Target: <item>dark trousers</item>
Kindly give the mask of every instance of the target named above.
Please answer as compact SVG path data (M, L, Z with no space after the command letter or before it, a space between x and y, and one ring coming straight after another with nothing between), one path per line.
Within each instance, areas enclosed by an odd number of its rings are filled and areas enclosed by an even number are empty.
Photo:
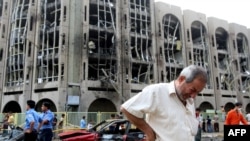
M53 137L56 138L56 126L53 126Z
M24 136L24 141L36 141L37 137L37 132L35 131L30 132L32 133L25 133Z
M52 141L53 133L52 134L52 129L44 129L40 131L39 134L38 140L41 141Z
M219 124L220 123L216 122L214 124L214 130L215 132L219 132Z
M201 141L201 130L202 130L200 126L198 127L198 131L195 137L195 141Z

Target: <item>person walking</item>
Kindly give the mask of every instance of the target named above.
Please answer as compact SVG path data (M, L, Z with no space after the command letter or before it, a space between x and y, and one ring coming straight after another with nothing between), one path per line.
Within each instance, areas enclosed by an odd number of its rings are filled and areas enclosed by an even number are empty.
M213 132L212 121L209 115L207 115L207 120L206 118L207 125L206 123L207 127L207 131L208 133L212 133Z
M80 128L82 129L86 129L86 122L85 117L84 115L80 121Z
M92 119L90 119L87 125L87 128L88 130L92 128L94 123Z
M199 123L195 117L195 112L194 99L198 93L202 91L205 86L207 82L207 71L203 68L195 65L191 65L184 68L179 75L177 79L169 83L165 83L153 84L146 87L139 93L131 98L121 105L121 110L128 120L130 120L134 125L145 133L147 141L152 141L159 140L164 141L168 140L175 141L193 141L196 134L198 130L198 125Z
M202 130L203 132L207 132L206 127L206 119L202 119Z
M215 114L213 118L214 120L214 132L219 132L219 117L217 112L215 112Z
M24 141L36 141L37 137L37 133L39 122L38 123L39 119L39 114L34 110L35 106L35 101L31 100L28 100L27 102L26 111L27 109L25 118L24 135Z
M63 113L61 116L60 120L58 124L58 128L60 134L61 133L63 128L65 118L65 114Z
M225 121L226 115L225 111L224 106L221 106L221 119L224 123Z
M227 125L239 125L241 124L248 125L248 122L247 121L242 114L241 110L242 104L241 102L237 102L236 104L235 102L235 106L234 109L232 109L228 112L226 117L225 122L224 124Z
M42 109L42 114L40 116L39 121L40 123L38 128L39 132L39 141L52 141L53 134L52 131L53 125L52 127L54 116L55 115L51 112L50 107L50 103L46 102L43 102L41 109Z

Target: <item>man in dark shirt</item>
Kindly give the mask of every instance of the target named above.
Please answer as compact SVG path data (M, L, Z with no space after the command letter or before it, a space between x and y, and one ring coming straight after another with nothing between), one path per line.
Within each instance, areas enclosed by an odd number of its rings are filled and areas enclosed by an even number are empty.
M211 133L212 132L213 132L212 126L211 119L208 115L207 117L207 132Z

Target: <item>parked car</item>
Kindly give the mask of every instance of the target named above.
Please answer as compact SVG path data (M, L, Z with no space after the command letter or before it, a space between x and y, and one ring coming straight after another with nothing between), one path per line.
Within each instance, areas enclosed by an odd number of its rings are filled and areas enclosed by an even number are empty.
M137 128L127 120L123 119L116 119L112 120L107 120L103 121L89 129L90 130L85 130L69 131L61 133L59 135L60 140L65 141L113 141L145 141L145 138L144 133Z

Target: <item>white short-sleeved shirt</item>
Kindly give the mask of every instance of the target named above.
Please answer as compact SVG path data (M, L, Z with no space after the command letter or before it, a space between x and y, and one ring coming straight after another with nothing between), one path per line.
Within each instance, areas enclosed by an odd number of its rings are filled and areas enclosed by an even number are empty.
M143 114L146 114L146 122L152 127L155 132L157 137L156 141L194 141L194 136L196 135L198 128L198 122L195 116L195 108L194 104L193 99L188 99L185 107L178 98L175 91L174 82L169 83L162 83L150 85L146 87L139 93L131 98L122 105L122 107L135 116L139 118L143 118Z

